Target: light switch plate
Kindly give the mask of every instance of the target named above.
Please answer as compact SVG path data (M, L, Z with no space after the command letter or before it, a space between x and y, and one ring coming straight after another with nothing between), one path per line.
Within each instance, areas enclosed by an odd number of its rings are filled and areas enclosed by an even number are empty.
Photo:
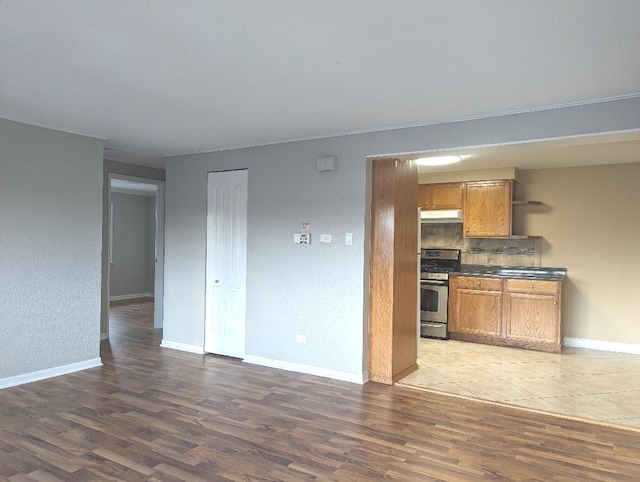
M353 234L351 233L346 233L345 236L345 245L350 246L353 244Z

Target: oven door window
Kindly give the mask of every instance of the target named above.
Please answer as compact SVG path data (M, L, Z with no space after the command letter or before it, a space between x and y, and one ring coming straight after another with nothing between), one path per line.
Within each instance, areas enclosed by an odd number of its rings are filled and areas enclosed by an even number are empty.
M420 317L422 321L429 321L446 323L447 319L448 287L446 286L428 285L423 283L421 286L420 307L421 315Z

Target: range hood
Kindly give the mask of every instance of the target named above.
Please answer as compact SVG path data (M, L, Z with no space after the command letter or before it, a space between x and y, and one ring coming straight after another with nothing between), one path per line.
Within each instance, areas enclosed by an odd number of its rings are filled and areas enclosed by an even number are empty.
M452 210L421 210L420 216L422 224L451 223L463 223L462 214L462 210L458 209L454 209Z

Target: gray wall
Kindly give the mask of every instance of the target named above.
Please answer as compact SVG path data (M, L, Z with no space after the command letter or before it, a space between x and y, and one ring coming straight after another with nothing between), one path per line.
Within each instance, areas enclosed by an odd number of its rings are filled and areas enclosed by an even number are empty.
M367 259L367 156L383 154L528 141L575 135L584 135L640 128L640 98L428 126L179 157L167 160L164 340L202 347L204 319L207 171L249 168L248 222L247 327L246 352L249 355L361 375L367 368L367 280L365 275ZM309 246L292 245L292 232L299 231L301 222L310 222L314 242ZM337 172L316 172L316 158L335 154L339 159ZM318 238L322 232L334 235L334 244L321 245ZM344 232L354 232L354 244L350 247L344 245ZM295 334L308 335L308 345L295 345Z
M334 172L316 172L315 158L332 153L325 150L323 140L265 148L196 156L183 160L169 160L167 166L165 245L165 311L164 340L202 346L203 341L207 171L249 167L248 222L247 339L246 352L257 356L355 373L362 372L362 292L364 200L365 184L364 158L358 150L351 150L350 157L357 158L357 162L345 162ZM299 232L301 222L311 222L312 245L293 245L293 232ZM331 233L335 239L332 244L319 244L320 233ZM344 246L345 232L354 232L353 246ZM308 345L295 345L296 334L307 335Z
M108 309L109 305L108 300L108 253L109 231L108 227L109 213L109 197L110 187L109 174L116 174L163 181L165 180L165 170L104 159L103 164L103 175L102 198L103 213L102 222L102 243L104 247L102 254L102 280L100 328L103 335L107 334L108 318Z
M113 254L110 275L110 297L143 294L152 294L154 289L155 227L155 196L148 196L111 192L111 201L113 208L113 241L112 250Z
M0 281L0 379L56 367L93 360L99 357L100 284L101 234L102 141L0 119Z

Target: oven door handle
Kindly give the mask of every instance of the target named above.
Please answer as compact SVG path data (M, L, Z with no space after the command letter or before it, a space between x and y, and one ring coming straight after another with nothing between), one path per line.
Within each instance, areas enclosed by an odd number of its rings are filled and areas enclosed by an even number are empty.
M420 282L420 284L430 285L437 286L446 286L447 282L443 280L429 280L421 279Z

